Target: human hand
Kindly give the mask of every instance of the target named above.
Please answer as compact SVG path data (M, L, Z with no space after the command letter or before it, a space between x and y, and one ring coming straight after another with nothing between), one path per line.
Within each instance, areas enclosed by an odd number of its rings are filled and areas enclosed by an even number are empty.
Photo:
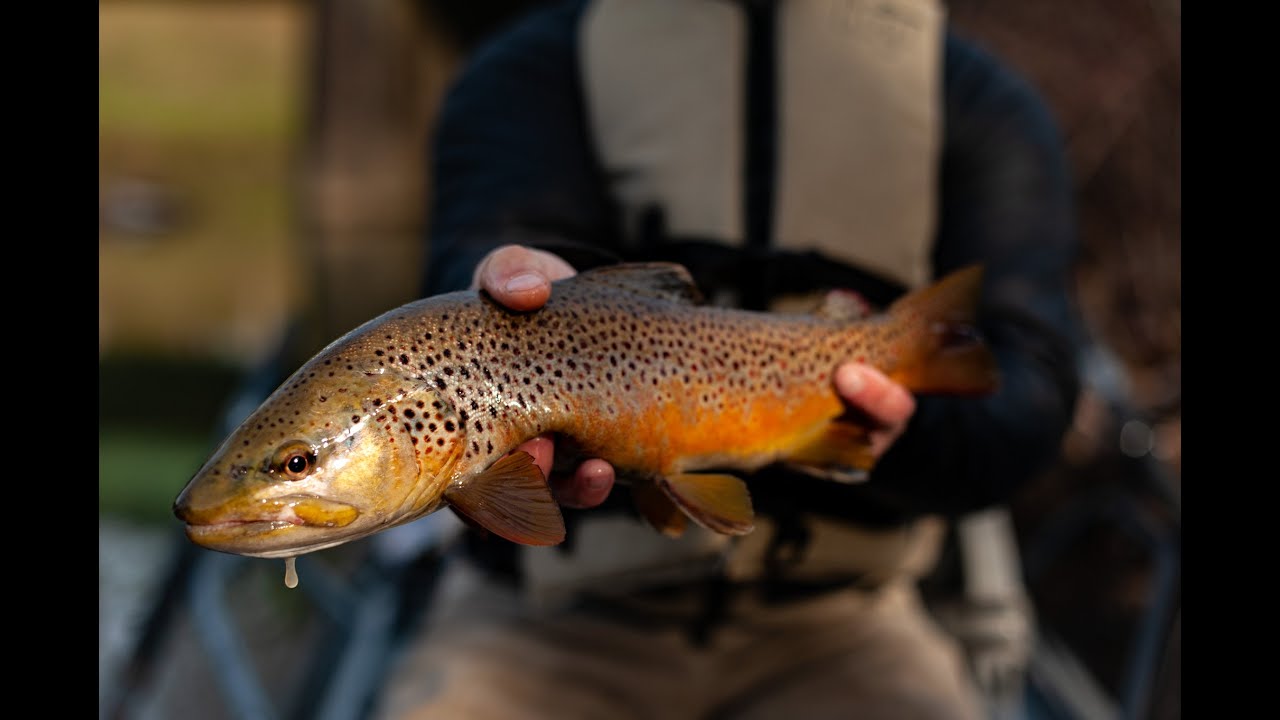
M532 311L544 306L550 297L552 281L575 276L576 270L561 258L548 252L515 245L506 245L493 250L480 261L473 275L472 289L483 289L500 304L513 310ZM601 504L609 494L615 481L614 469L608 462L598 458L589 459L580 464L570 476L551 476L554 454L554 442L550 434L543 434L524 443L516 449L529 453L546 478L557 501L565 507L588 508Z
M837 367L834 378L836 390L845 401L864 413L872 422L867 438L871 455L876 460L902 435L915 411L916 405L913 395L901 385L893 381L874 367L862 363L848 362Z

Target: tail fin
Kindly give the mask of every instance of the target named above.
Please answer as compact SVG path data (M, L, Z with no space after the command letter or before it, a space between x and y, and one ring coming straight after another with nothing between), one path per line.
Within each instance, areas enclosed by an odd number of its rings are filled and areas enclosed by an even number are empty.
M998 369L995 359L977 331L976 314L981 287L982 266L974 265L954 272L936 283L902 297L887 309L887 321L897 329L897 364L887 373L891 378L917 393L962 394L985 394L994 391L998 385Z

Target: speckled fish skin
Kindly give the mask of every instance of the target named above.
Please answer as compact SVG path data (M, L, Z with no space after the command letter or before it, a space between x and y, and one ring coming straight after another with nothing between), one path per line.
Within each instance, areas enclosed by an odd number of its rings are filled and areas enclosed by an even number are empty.
M823 462L804 448L823 448L823 438L847 409L831 384L835 367L845 360L865 361L917 391L985 391L994 385L994 363L956 383L912 372L913 343L939 335L937 314L924 317L916 307L855 321L826 315L778 315L693 305L693 284L679 265L649 264L604 268L555 283L547 306L531 314L508 311L480 292L457 292L417 301L388 312L338 339L297 371L215 452L174 504L193 541L216 550L265 557L290 556L340 544L422 516L445 506L448 490L463 488L526 440L546 432L560 433L581 456L605 458L632 481L660 480L708 469L750 471L776 461ZM976 295L977 270L964 281Z

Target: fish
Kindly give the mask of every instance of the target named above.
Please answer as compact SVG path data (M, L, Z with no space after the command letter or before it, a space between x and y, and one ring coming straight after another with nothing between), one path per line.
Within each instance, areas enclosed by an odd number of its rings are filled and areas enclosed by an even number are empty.
M846 294L836 293L812 314L757 312L706 305L687 269L673 263L625 263L593 269L555 282L547 305L530 313L508 310L483 291L452 292L418 300L386 312L338 338L300 367L228 436L180 492L172 507L191 541L212 550L255 557L289 559L372 535L448 507L472 524L512 542L538 546L559 544L565 537L565 522L542 473L520 444L544 433L555 433L558 456L603 458L614 466L620 484L629 485L636 509L658 532L677 538L693 522L718 533L741 536L755 528L751 497L741 476L777 462L837 482L858 481L874 465L866 423L836 394L833 372L842 361L867 362L916 394L979 395L995 391L1000 380L995 358L975 327L983 269L972 265L902 297L882 312L868 315Z

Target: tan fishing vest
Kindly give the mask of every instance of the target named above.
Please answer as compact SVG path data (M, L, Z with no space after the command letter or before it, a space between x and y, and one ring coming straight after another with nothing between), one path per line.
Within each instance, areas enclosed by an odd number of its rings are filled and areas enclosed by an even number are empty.
M944 12L936 0L800 0L778 3L776 39L777 159L773 246L799 250L813 249L916 287L929 279L941 126L941 60ZM743 238L743 202L746 21L739 3L731 0L597 0L584 12L579 45L587 112L597 151L633 233L644 207L661 207L671 235L715 238L734 245Z
M937 0L795 0L778 4L775 31L776 143L772 246L799 251L813 250L915 287L928 281L936 210L937 171L941 140L941 61L945 12ZM730 0L596 0L584 12L579 35L579 55L588 121L597 152L623 213L627 232L636 235L646 208L661 207L668 235L716 239L735 246L743 243L747 24L741 4ZM523 553L526 579L534 593L548 599L583 586L624 587L698 577L712 568L727 568L732 576L749 577L758 570L769 530L767 520L748 538L737 542L696 528L675 542L626 518L606 518L582 523L573 554L539 548ZM830 530L834 547L865 546L868 558L813 548L817 576L854 562L874 574L921 561L904 536L860 542Z

